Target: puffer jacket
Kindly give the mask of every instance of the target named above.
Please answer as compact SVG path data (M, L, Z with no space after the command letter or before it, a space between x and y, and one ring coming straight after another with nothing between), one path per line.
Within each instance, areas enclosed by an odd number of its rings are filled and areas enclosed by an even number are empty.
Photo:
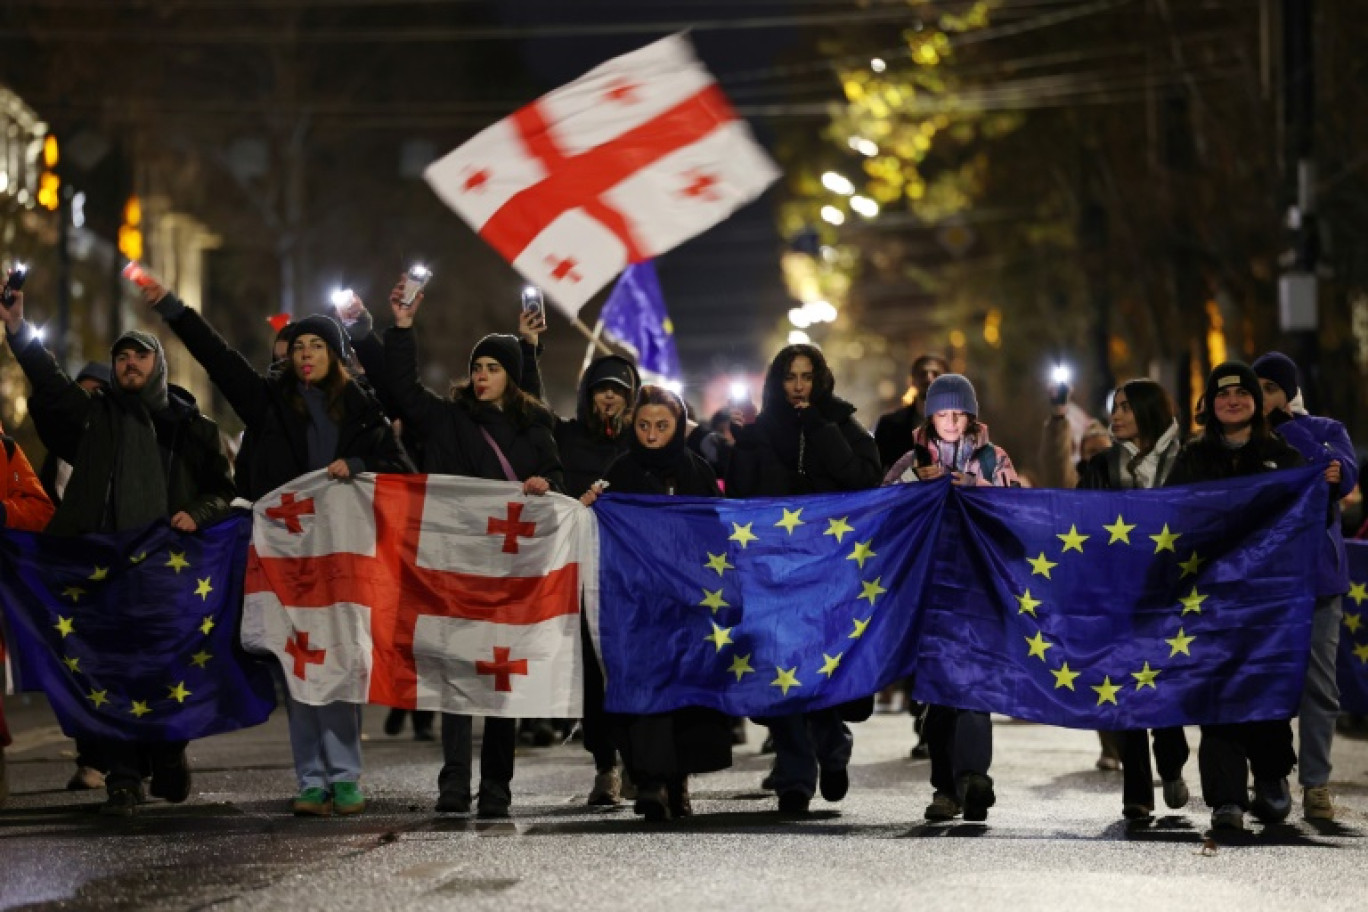
M17 443L0 428L0 527L28 531L41 531L50 521L55 508L45 492L27 457Z
M883 479L885 485L919 481L916 468L943 465L947 471L963 473L973 486L1019 487L1019 479L1009 455L1001 448L991 443L987 425L980 422L976 433L965 437L954 444L929 440L925 428L918 428L913 435L913 449L897 461Z

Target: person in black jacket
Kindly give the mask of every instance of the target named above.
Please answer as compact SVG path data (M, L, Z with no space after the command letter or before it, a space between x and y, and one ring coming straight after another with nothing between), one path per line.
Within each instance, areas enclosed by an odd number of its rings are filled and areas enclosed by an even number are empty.
M859 490L878 487L883 476L877 446L867 431L853 418L854 407L834 395L834 378L820 349L811 345L792 345L782 349L770 364L765 381L761 411L755 422L739 431L726 478L726 496L736 498L782 496ZM815 712L767 719L774 740L776 763L768 782L778 794L781 813L804 814L820 781L821 794L827 801L840 801L848 789L847 767L854 739L838 707ZM851 714L868 714L872 709L872 697Z
M113 381L108 389L89 392L68 377L38 341L32 326L23 319L23 294L16 293L9 309L2 308L10 347L34 387L29 406L46 447L73 466L64 499L45 531L61 535L124 531L167 519L179 531L192 533L226 516L233 493L228 461L222 450L217 425L200 413L191 395L168 383L165 355L156 336L133 330L118 337L111 350ZM142 799L143 769L152 769L151 794L177 803L187 799L192 785L185 742L147 742L83 739L77 742L83 757L96 757L108 769L105 781L108 797L100 812L116 816L131 816Z
M634 811L652 821L689 816L692 812L688 788L688 775L725 769L731 765L732 721L728 716L707 708L688 708L665 714L615 717L616 738L628 773L637 790ZM687 446L686 411L682 398L661 386L643 385L635 401L630 448L609 467L604 477L610 490L617 493L721 497L716 477L708 463ZM593 504L598 492L592 489L581 497L586 504Z
M203 317L158 284L144 290L144 297L164 319L208 373L245 425L244 445L239 455L237 485L240 496L253 501L306 473L326 468L331 477L343 481L363 472L404 472L414 470L374 396L352 378L344 365L347 348L346 334L338 322L322 314L306 317L293 324L288 362L264 375L257 373L241 354L231 349ZM289 698L286 705L299 790L290 806L296 815L322 816L360 814L367 804L358 783L361 773L361 707L355 703L305 704Z
M389 299L395 323L384 335L386 386L409 424L423 440L425 472L521 482L524 494L540 496L564 486L550 412L520 388L514 378L522 376L522 351L515 336L495 334L484 337L471 352L469 381L453 386L451 398L439 396L419 383L414 320L423 298L421 292L411 304L403 304L401 286L396 286ZM484 724L477 814L485 819L509 817L516 736L516 719L487 717ZM470 809L472 717L443 712L442 729L444 764L439 776L438 812L468 813Z
M1204 398L1208 412L1203 432L1182 449L1165 484L1169 486L1217 480L1304 465L1304 460L1298 451L1273 434L1263 412L1263 396L1259 379L1248 365L1231 360L1215 367L1206 381ZM1290 719L1203 726L1198 758L1204 800L1212 810L1212 829L1244 829L1243 811L1250 809L1267 823L1285 819L1292 803L1286 779L1296 762ZM1252 768L1256 798L1251 806L1247 783Z
M917 394L912 403L880 417L874 427L874 437L879 451L882 467L886 471L912 448L912 435L923 423L925 419L921 409L930 385L935 379L949 371L948 363L941 356L933 354L923 354L914 361L910 370L909 379Z

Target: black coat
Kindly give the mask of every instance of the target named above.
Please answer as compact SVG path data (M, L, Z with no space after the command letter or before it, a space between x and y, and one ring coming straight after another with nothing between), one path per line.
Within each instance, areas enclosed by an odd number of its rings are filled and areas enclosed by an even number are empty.
M485 438L482 429L496 441L519 481L538 476L548 479L554 490L563 491L564 479L549 411L537 404L527 410L525 422L490 405L442 397L425 388L418 380L416 340L412 329L393 327L385 332L385 387L423 442L425 472L451 474L495 480L508 480L494 449Z
M755 423L740 430L727 472L726 491L729 497L738 498L852 491L879 487L883 473L875 440L853 417L855 407L835 397L824 403L816 403L801 411L783 405L764 411Z
M896 410L881 416L875 426L873 434L883 467L886 471L905 454L913 448L912 434L924 421L918 407L914 404Z
M644 464L636 449L632 447L609 466L603 477L609 484L609 491L615 493L692 496L697 497L721 497L721 492L715 474L705 459L685 447L674 464L665 470Z
M196 310L186 307L166 321L244 422L246 433L236 470L237 493L252 501L318 467L309 464L307 440L308 417L293 406L291 393L296 381L291 371L260 375L241 354L232 349ZM377 398L354 380L348 382L343 394L343 417L339 424L338 446L333 458L359 461L366 472L411 472L415 469L394 434ZM172 312L175 306L159 307L159 311Z
M1183 447L1164 486L1219 480L1305 465L1305 460L1298 451L1276 436L1254 439L1241 448L1232 450L1225 447L1218 441L1212 442L1204 434L1191 441Z

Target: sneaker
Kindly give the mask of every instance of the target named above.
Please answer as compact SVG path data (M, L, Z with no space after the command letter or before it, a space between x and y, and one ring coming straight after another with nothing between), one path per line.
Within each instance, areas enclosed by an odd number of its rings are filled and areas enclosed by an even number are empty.
M1148 805L1129 803L1123 804L1123 818L1134 821L1147 819L1153 816L1153 809Z
M182 803L189 797L191 790L191 772L185 752L183 751L171 762L153 767L149 795L161 798L171 803Z
M936 791L931 802L924 811L924 818L931 821L948 821L961 814L962 808L958 800L953 796L940 791Z
M1256 778L1254 782L1254 795L1250 810L1253 815L1265 824L1282 822L1290 815L1292 802L1287 778L1271 779Z
M444 793L439 794L435 809L438 813L469 814L471 809L471 799L469 794Z
M383 729L384 733L388 736L398 736L402 731L406 715L406 711L401 709L390 709L384 722Z
M1211 818L1211 829L1216 830L1242 831L1244 827L1244 811L1236 804L1226 804L1215 809Z
M332 789L333 811L339 815L349 815L360 814L365 810L367 802L357 783L353 782L335 782Z
M1101 771L1113 772L1121 770L1121 764L1119 759L1103 752L1099 757L1095 763L1095 768Z
M301 816L328 816L332 815L333 805L327 791L320 787L311 787L303 789L292 801L291 808L294 815Z
M809 796L797 791L786 791L779 794L778 799L778 810L780 814L796 816L808 814L810 800Z
M1303 818L1309 820L1333 820L1335 816L1335 808L1328 786L1305 788L1303 792Z
M960 780L960 787L963 794L963 817L965 821L980 822L987 819L988 811L995 803L995 796L992 779L987 775L975 773L965 773Z
M621 804L621 778L616 768L611 768L596 774L593 787L588 797L587 803L591 806L613 807Z
M1190 798L1188 786L1182 778L1170 780L1164 780L1162 784L1163 798L1166 806L1171 809L1180 809L1186 806Z
M645 817L648 822L661 822L670 819L669 800L668 792L664 784L658 785L639 785L633 809L635 814Z
M849 787L849 778L847 768L843 767L834 769L824 769L820 771L819 784L820 792L824 800L831 802L839 802L847 795Z
M86 766L79 766L66 785L66 790L93 790L105 787L105 778L102 772L92 767Z
M126 817L133 816L136 812L137 807L143 800L140 788L113 788L109 790L107 800L101 807L99 813L104 816Z

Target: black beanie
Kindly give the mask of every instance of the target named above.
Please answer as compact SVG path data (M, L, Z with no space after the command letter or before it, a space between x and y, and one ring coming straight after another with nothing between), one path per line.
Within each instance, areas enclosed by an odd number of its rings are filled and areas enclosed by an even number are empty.
M1249 392L1254 400L1256 414L1262 414L1263 397L1259 379L1251 367L1241 361L1227 361L1214 368L1208 376L1204 394L1206 411L1210 414L1214 414L1215 398L1220 391L1231 386L1238 386Z
M316 314L303 318L288 328L290 344L303 335L310 334L315 335L322 339L339 361L345 361L349 356L348 336L345 330L339 322L331 317L323 314Z
M1300 391L1297 379L1298 373L1296 364L1287 355L1274 351L1263 355L1254 361L1252 369L1259 378L1269 380L1279 386L1289 401L1295 399Z
M477 343L470 356L470 369L473 374L475 361L482 356L492 358L500 364L508 375L512 383L516 385L521 383L523 363L523 357L518 338L512 335L495 333L486 336Z
M637 390L637 372L628 359L615 355L606 355L593 362L585 375L585 388L591 391L604 384L614 384L624 389L626 397L631 397Z

